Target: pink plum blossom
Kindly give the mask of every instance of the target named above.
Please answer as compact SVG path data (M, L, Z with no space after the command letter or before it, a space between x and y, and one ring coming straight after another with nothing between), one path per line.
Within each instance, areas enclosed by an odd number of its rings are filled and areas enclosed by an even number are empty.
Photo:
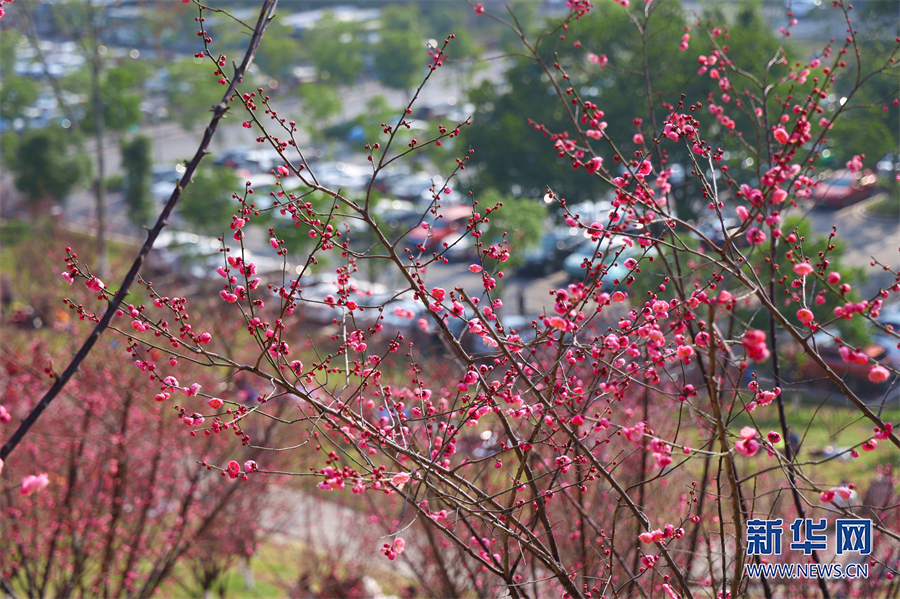
M802 308L797 311L796 315L798 319L804 324L808 324L812 322L814 318L812 311L806 308Z
M868 374L868 377L870 381L877 384L885 382L890 376L890 372L884 367L880 365L876 365L871 368Z
M30 495L40 491L49 485L49 477L47 473L42 473L38 475L30 475L24 478L21 483L20 492L23 495Z
M812 274L814 271L813 267L807 262L801 262L794 265L793 269L796 274L800 276L806 276Z
M608 62L608 57L603 54L599 55L593 54L588 54L588 58L591 63L597 64L603 68L605 68Z

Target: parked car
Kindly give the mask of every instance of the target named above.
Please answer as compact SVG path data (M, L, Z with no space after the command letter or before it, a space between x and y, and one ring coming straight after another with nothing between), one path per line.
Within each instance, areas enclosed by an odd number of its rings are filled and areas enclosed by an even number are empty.
M171 195L176 185L183 175L186 170L185 164L177 163L179 164L156 164L151 169L151 196L160 201L167 201Z
M601 288L605 291L612 291L617 285L613 282L617 280L621 283L630 271L624 264L625 260L630 257L636 257L639 253L639 249L621 242L619 237L613 237L612 241L604 239L600 245L600 250L604 254L602 260L594 258L597 247L597 243L589 240L564 260L563 265L564 269L569 276L579 281L585 279L586 271L582 266L585 260L593 260L593 268L592 273L595 277L598 272L597 267L601 261L604 265L605 273L602 279ZM620 248L624 248L614 261L613 258Z
M371 179L372 172L370 167L363 166L342 162L328 162L313 165L313 171L319 183L335 191L358 191L364 189Z
M900 172L900 156L896 156L892 153L888 153L877 163L876 167L877 175L883 177L891 177Z
M323 275L311 277L311 282L302 288L301 295L303 301L300 306L301 314L310 322L323 325L331 324L335 319L341 320L346 312L345 307L326 302L327 298L337 298L338 291L333 274L327 273ZM388 300L384 286L359 279L351 278L347 284L351 291L346 299L354 301L361 306L375 306ZM377 316L377 310L365 310L354 314L361 326L371 326Z
M433 178L427 174L421 173L414 173L390 178L388 187L387 188L391 195L398 197L398 198L417 202L422 198L423 194L430 194L429 190L442 182L442 178L438 177Z
M411 202L404 200L382 198L375 203L372 209L373 214L382 222L386 224L393 230L398 230L408 227L414 226L423 216L422 212Z
M828 367L845 381L850 388L856 392L873 392L885 386L889 383L877 385L868 380L868 375L874 361L893 367L898 366L896 352L891 352L885 344L873 341L858 348L859 352L867 357L867 361L858 364L844 361L840 352L840 346L829 336L823 333L818 333L813 336L816 350ZM817 388L833 390L834 385L825 372L816 362L800 350L799 346L793 345L786 350L786 356L793 365L792 377L795 381L808 383Z
M472 217L472 206L456 205L442 208L440 212L441 218L433 220L434 216L428 215L425 220L430 224L428 229L418 227L410 232L407 238L412 244L423 244L427 251L438 251L442 249L444 241L450 244L455 242L465 233L468 222Z
M217 239L186 232L181 232L166 229L160 234L155 241L148 260L151 269L157 272L173 274L191 281L222 281L220 275L216 272L216 268L225 265L225 257L221 250L223 242ZM282 271L283 264L282 260L263 255L255 254L248 250L244 250L242 258L257 265L257 274L261 276Z
M725 217L721 219L716 215L708 215L698 219L696 225L698 230L704 237L717 246L721 246L724 243L726 236L731 236L741 228L741 222L737 218L731 217ZM741 235L734 239L735 246L742 247L747 245L745 236Z
M868 169L854 173L848 169L840 169L835 171L829 176L819 182L816 188L812 192L811 198L818 206L837 209L856 203L868 197L873 193L877 177L872 171Z
M546 276L563 268L563 261L587 241L577 228L562 227L550 229L543 234L538 245L523 251L524 264L520 267L519 272L526 275Z
M399 165L391 164L380 171L373 185L373 189L386 194L392 187L400 182L405 178L409 177L411 173L410 167L406 165Z
M216 159L214 163L217 166L224 166L232 168L236 170L242 169L252 173L268 173L274 168L284 162L275 150L271 148L236 148L225 152Z

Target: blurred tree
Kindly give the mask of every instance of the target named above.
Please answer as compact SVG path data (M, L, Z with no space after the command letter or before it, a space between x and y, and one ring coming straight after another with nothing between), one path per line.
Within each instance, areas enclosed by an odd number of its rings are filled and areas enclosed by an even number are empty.
M529 0L514 0L510 2L498 5L500 16L505 19L510 15L504 6L508 5L518 22L525 30L526 36L533 40L545 31L544 23L538 15L539 4ZM486 34L488 38L495 40L495 45L505 52L519 55L522 49L520 36L511 28L498 24L491 19L475 19L476 27L487 28Z
M13 165L17 158L17 152L19 141L19 137L14 131L5 131L0 137L0 159L2 159L4 164Z
M270 25L255 58L255 62L263 72L281 83L290 80L293 74L293 69L300 53L300 43L292 36L293 32L292 28L277 21Z
M500 193L493 189L487 189L476 196L480 207L491 208L502 203L502 207L491 215L483 240L485 247L505 240L511 249L510 257L505 263L505 268L514 269L522 265L524 258L524 251L540 243L547 214L547 206L540 201L532 198L518 198Z
M316 83L300 84L299 95L303 103L303 110L307 117L303 121L302 125L313 140L320 141L324 138L324 130L334 117L340 114L342 107L342 103L338 92L332 87Z
M318 240L311 238L302 226L298 227L296 223L286 218L277 216L272 212L260 213L270 220L262 222L273 227L278 238L284 241L284 246L291 255L304 260L317 244ZM299 204L310 202L316 210L327 212L334 203L334 198L331 198L320 192L315 192L305 196ZM311 272L317 272L319 268L312 268ZM282 197L281 202L285 203L286 199Z
M900 75L896 67L881 72L871 77L864 86L851 93L856 86L857 73L855 62L850 62L849 68L836 69L837 82L832 95L824 102L827 116L831 117L842 105L841 98L847 98L842 115L827 134L828 146L836 155L840 166L857 154L865 154L864 166L873 168L876 162L887 153L897 153L900 128L900 112L891 103L900 88ZM891 66L884 57L889 56L896 45L893 40L899 33L900 3L866 3L869 8L864 13L866 27L873 27L872 33L858 40L862 64ZM885 110L871 110L870 108L883 106Z
M136 111L139 100L132 104L132 98L122 97L104 103L101 81L106 64L104 56L107 50L101 39L106 32L106 8L99 5L97 0L85 0L81 2L62 2L48 4L50 12L40 16L54 19L57 28L78 43L84 56L90 78L88 90L90 116L85 120L93 126L96 151L95 157L97 177L94 183L96 235L98 259L95 271L102 275L107 269L107 260L105 236L106 224L106 179L104 149L104 135L107 128L105 106L109 107L111 121L114 127L125 128L131 124L132 108ZM22 25L37 57L42 64L48 81L53 90L60 108L75 125L76 118L58 82L49 75L48 65L37 36L34 11L37 3L24 3ZM121 100L123 105L114 105L115 100Z
M124 133L141 122L142 118L140 104L143 99L141 86L149 74L150 68L147 63L135 61L103 69L99 76L99 102L92 102L87 106L84 122L93 124L96 110L101 110L104 127L116 134Z
M832 238L814 231L810 221L798 215L792 215L785 219L783 230L787 232L793 232L797 237L805 240L807 251L817 249L823 251L827 250L828 272L840 273L842 282L851 284L852 289L841 298L849 302L857 302L862 300L858 290L860 284L866 281L868 273L863 267L852 267L845 264L843 259L847 246L846 240L839 237ZM869 323L861 319L844 320L839 318L835 320L834 326L847 343L862 344L871 333ZM826 322L833 318L834 303L830 301L823 304L812 302L807 306L814 313L816 322ZM787 249L778 253L777 258L778 271L793 278L793 264L790 258L792 251ZM796 315L788 313L787 319L796 326L802 326ZM747 311L747 318L753 318L756 312ZM810 259L810 263L815 265L819 260ZM764 321L759 319L760 325Z
M577 49L572 44L539 48L549 63L558 61L569 75L580 96L598 105L605 112L606 134L611 139L632 139L637 132L650 142L668 112L662 103L677 104L681 95L724 103L716 81L696 74L698 54L709 54L708 41L696 37L686 51L677 50L687 25L679 3L665 2L651 4L652 17L647 25L647 38L653 41L644 46L626 11L614 5L597 6L586 16L571 25L567 35L580 41ZM557 93L540 67L533 62L522 59L505 73L505 86L487 80L469 92L469 100L476 105L478 126L463 129L463 142L477 150L471 159L480 166L478 182L501 190L543 188L547 186L571 201L594 199L598 189L596 180L581 173L573 174L569 160L545 160L550 138L534 130L536 125L545 125L550 132L575 136L562 105L534 92L538 79L549 96ZM759 56L775 56L780 43L763 17L759 3L747 0L727 11L728 21L734 24L726 41L729 54L758 70ZM743 140L711 118L705 120L705 136L733 153L733 159L746 158L747 149ZM612 154L602 141L592 144L596 152L607 159L606 166L617 175L620 167L612 163ZM607 56L609 65L604 68L588 60L588 53ZM755 173L755 165L752 171L731 170L735 179L751 179ZM644 51L648 64L663 65L648 74L649 88L644 78ZM687 164L688 157L680 149L665 158ZM749 119L736 112L745 122L739 122L734 130L754 131ZM625 154L644 148L632 142L618 146ZM776 65L771 76L779 77L784 70Z
M476 42L476 37L472 34L470 24L472 11L461 11L453 3L428 2L421 5L423 24L426 35L436 40L440 46L449 34L454 34L455 38L451 43L447 51L447 55L450 61L470 59L479 56L483 51L483 47Z
M11 122L16 119L24 116L24 109L36 102L39 95L39 86L34 80L16 76L11 73L3 72L0 82L0 118Z
M13 74L13 68L17 57L17 53L16 49L19 45L19 41L26 39L15 31L5 29L0 31L0 73L5 77Z
M14 174L16 188L26 195L33 217L47 211L49 202L63 202L74 187L90 175L90 164L87 156L81 153L69 155L68 150L72 140L63 130L55 128L46 128L28 131L20 140L16 149L15 160L9 165Z
M361 36L362 32L359 24L338 21L332 13L326 13L313 29L306 34L303 45L306 49L317 71L319 80L338 84L349 85L355 83L363 71L365 64L364 56L365 46Z
M221 91L215 79L210 76L210 70L207 64L201 59L185 59L171 63L168 67L169 83L166 91L169 109L174 115L178 123L188 130L193 130L199 123L208 119L210 109L221 99Z
M568 198L585 192L586 177L574 177L569 166L562 161L546 159L546 150L550 142L528 126L527 118L553 126L562 127L562 111L552 103L544 101L533 93L519 93L534 79L541 77L540 66L522 63L507 71L506 78L511 87L509 93L504 93L497 83L487 80L469 92L469 99L475 106L477 126L462 129L461 146L475 149L470 161L478 165L478 186L495 188L503 193L510 193L514 187L525 188L550 186L553 190ZM503 144L493 143L502 138Z
M179 204L179 213L198 233L221 234L238 207L238 202L231 197L242 189L239 179L232 170L224 167L198 168L190 185L186 188Z
M366 107L366 111L359 120L365 132L365 138L367 142L375 142L388 137L383 131L384 128L380 126L380 123L390 123L395 124L397 120L397 111L391 109L383 95L377 94L370 98Z
M23 37L11 31L1 31L0 36L0 118L7 121L12 121L23 116L23 109L32 104L38 99L39 87L35 80L16 76L13 69L16 58L16 48Z
M14 68L19 48L25 49L29 47L42 66L45 81L53 91L58 103L59 108L72 124L72 129L78 129L78 120L71 106L66 102L60 80L49 75L46 58L38 40L33 17L34 3L30 2L25 2L20 5L22 10L17 13L16 28L0 32L0 87L5 82L13 83L11 77L15 77ZM41 93L39 85L37 92Z
M152 142L147 136L136 136L130 141L121 143L122 166L125 171L125 202L128 209L128 217L134 225L139 227L149 224L154 214L150 192L150 167L152 160Z
M425 49L425 38L417 5L389 6L383 9L381 17L380 39L374 50L374 57L379 79L388 87L409 92L421 77L427 56Z

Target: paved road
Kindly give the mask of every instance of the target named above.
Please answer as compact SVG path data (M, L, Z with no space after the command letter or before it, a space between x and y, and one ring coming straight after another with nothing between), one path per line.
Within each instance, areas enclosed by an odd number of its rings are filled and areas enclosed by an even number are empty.
M846 247L842 262L847 265L863 267L869 276L868 280L860 286L860 292L865 297L869 297L892 284L895 276L879 267L870 267L872 259L896 269L900 266L900 214L893 217L878 215L866 211L865 206L878 198L873 199L837 211L823 210L812 210L807 214L814 230L827 235L833 225L837 225L837 235Z

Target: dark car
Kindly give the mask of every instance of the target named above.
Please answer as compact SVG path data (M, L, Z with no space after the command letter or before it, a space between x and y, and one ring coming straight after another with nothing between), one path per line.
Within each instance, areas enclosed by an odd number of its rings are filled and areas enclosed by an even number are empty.
M604 274L600 286L603 291L611 291L616 288L616 280L623 282L630 272L624 262L629 258L639 256L641 252L638 247L626 245L619 237L611 241L604 239L599 247L604 255L602 259L594 257L597 249L597 243L589 241L578 247L576 251L566 258L563 263L566 272L573 280L580 281L585 279L586 271L583 265L586 260L592 260L593 266L592 275L599 274L597 268L601 262L604 266ZM618 254L618 258L614 257Z
M545 276L562 269L564 260L583 244L587 241L578 229L574 229L574 235L569 227L552 229L545 232L541 238L539 244L523 252L524 263L518 271L522 274L536 276Z
M721 247L727 237L733 236L740 228L741 223L737 218L729 217L720 218L716 215L709 215L698 219L696 225L698 230L703 236L717 247ZM732 242L739 247L743 247L747 245L745 235L740 235ZM705 247L708 245L703 241ZM706 249L713 249L709 247Z

